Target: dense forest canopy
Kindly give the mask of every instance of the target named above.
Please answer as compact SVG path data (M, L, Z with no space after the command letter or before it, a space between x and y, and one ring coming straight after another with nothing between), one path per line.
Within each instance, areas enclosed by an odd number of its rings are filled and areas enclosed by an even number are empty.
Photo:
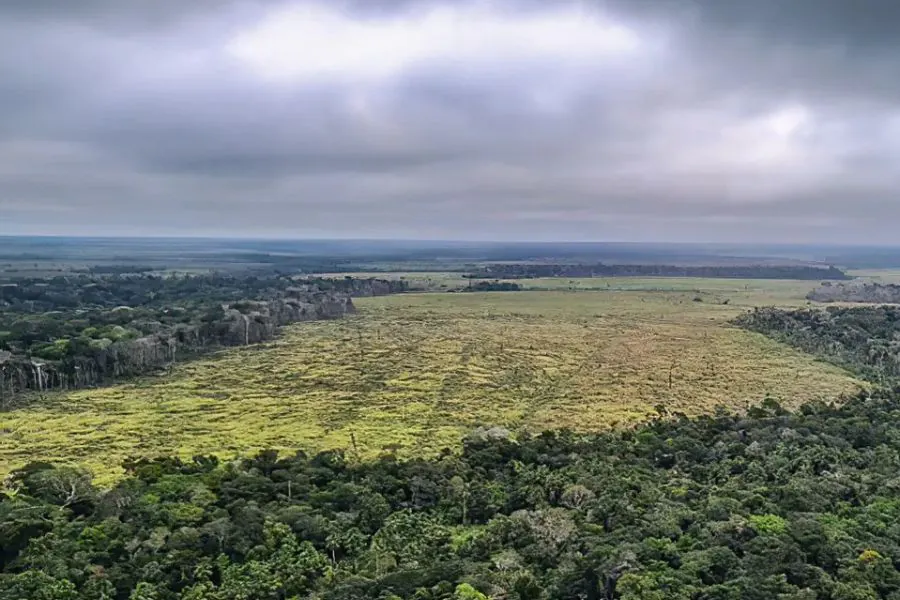
M819 287L809 292L807 296L809 300L820 302L886 303L900 304L900 285L892 284L883 284L871 282L859 282L834 284L830 282L824 282Z
M164 366L177 359L217 347L247 344L272 339L280 326L299 321L340 317L353 310L351 297L379 295L407 291L406 281L369 279L236 276L217 274L186 276L164 276L141 274L105 276L61 276L46 280L25 278L0 284L0 407L5 407L12 397L23 391L86 387L103 383L114 377L142 374Z
M307 286L319 290L350 294L356 296L403 291L408 287L404 281L346 277L335 278L270 275L236 275L215 272L207 274L185 275L126 274L102 275L61 275L50 278L0 278L0 314L7 318L12 314L57 312L73 309L98 309L125 306L131 307L168 308L175 306L211 305L245 299L270 299L291 288Z
M900 375L900 306L892 305L874 306L811 308L795 310L788 310L773 308L760 308L739 317L736 322L743 327L769 336L851 370L877 383L896 380Z
M461 456L449 451L434 459L400 462L388 455L373 462L358 462L338 452L280 458L273 452L223 464L212 458L143 460L127 463L128 477L108 492L94 489L88 475L74 468L32 464L11 475L0 495L0 599L71 600L108 598L122 600L280 600L289 598L476 599L735 599L812 598L842 600L900 597L900 478L900 400L885 392L873 398L859 397L842 406L810 405L791 415L770 401L747 416L663 417L635 429L588 436L562 432L512 438L503 430L481 430L466 440Z

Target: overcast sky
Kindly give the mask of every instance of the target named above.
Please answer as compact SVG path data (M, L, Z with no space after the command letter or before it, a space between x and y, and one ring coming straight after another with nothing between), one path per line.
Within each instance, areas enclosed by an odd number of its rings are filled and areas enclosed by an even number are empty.
M5 0L0 3L0 234L181 235L509 240L710 241L896 243L900 227L900 3L896 0L615 0L557 1L321 0Z

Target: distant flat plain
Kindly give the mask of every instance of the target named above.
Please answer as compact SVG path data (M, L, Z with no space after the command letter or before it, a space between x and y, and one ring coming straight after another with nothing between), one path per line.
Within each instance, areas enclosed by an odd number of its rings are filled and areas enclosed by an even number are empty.
M350 457L370 457L389 450L404 458L458 447L461 437L477 425L502 426L517 431L564 427L587 431L633 423L652 415L660 404L670 411L697 414L721 406L740 411L770 395L791 407L814 399L833 400L866 386L849 374L768 339L730 326L730 319L756 305L799 306L816 282L710 279L616 278L524 280L529 291L485 293L419 293L357 300L358 314L344 320L300 324L286 328L282 337L272 343L223 351L207 358L176 365L168 375L144 378L110 387L49 395L24 408L0 414L0 474L34 459L76 463L89 466L103 483L121 476L120 462L130 456L215 454L228 458L270 446L284 451L344 448ZM461 282L458 274L409 273L432 289Z

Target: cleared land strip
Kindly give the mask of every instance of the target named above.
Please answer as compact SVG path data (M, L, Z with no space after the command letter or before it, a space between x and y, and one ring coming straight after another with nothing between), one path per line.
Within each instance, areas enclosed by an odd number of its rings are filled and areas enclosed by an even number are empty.
M116 478L122 459L136 455L217 453L226 457L266 447L314 450L340 447L367 457L395 448L401 457L455 446L466 430L481 424L533 429L569 427L582 430L619 425L644 418L659 404L690 414L708 411L720 404L740 410L770 394L792 406L816 398L833 399L864 385L841 370L758 335L732 327L726 322L749 303L767 300L736 288L729 304L693 301L694 292L542 292L406 295L358 300L359 315L342 321L308 323L289 327L277 342L225 351L214 357L176 366L170 375L107 388L53 395L27 409L0 414L0 472L32 460L77 461L94 469L101 481Z

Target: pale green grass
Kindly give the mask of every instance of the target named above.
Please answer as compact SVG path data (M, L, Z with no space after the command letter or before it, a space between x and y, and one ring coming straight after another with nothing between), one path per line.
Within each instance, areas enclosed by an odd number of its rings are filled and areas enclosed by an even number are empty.
M716 280L702 302L693 302L696 292L639 292L569 291L405 295L357 300L359 315L338 321L294 325L275 343L226 351L212 357L176 366L168 377L149 377L107 388L54 395L26 409L0 414L0 473L33 460L81 463L93 469L102 483L120 476L119 464L128 456L211 453L230 458L270 446L284 450L344 448L363 458L395 447L400 457L428 454L457 444L466 431L483 424L530 430L564 427L591 431L645 419L658 404L694 415L721 404L740 410L770 394L792 406L816 398L833 399L864 385L846 373L765 338L728 326L727 321L751 304L804 302L801 297L767 281L768 290L722 289Z
M798 305L805 302L805 295L819 285L819 281L793 280L769 280L747 279L659 277L597 277L593 278L545 278L502 280L519 284L524 290L547 291L559 290L574 291L630 291L693 292L714 299L732 298L747 305L772 304ZM409 281L411 288L437 291L467 286L471 280L463 277L463 273L447 272L392 272L380 273L323 274L322 277L342 277L346 275L362 278L371 277L386 279L401 279Z
M863 270L857 270L849 271L849 274L862 279L884 284L900 284L900 269L867 269Z

